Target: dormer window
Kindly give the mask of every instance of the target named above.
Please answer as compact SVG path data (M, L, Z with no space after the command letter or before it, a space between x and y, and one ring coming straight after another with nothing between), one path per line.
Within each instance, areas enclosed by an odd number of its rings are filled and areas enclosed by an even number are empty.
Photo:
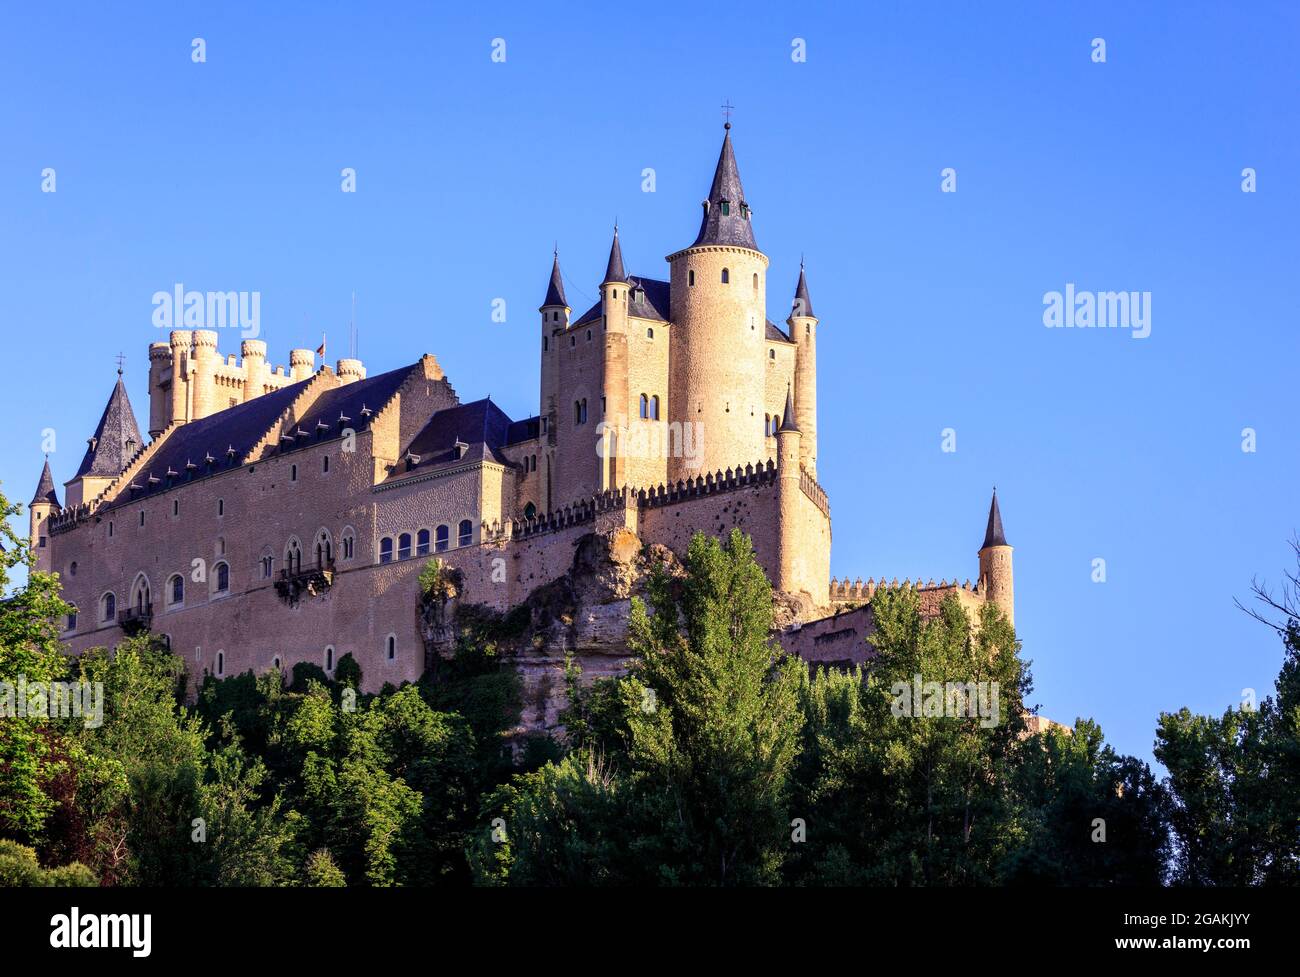
M720 202L722 216L729 216L730 208L729 201L724 199Z

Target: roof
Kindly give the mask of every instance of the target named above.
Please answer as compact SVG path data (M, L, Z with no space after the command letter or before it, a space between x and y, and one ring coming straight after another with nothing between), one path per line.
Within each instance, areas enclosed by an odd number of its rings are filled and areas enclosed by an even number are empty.
M793 403L792 389L788 384L787 391L787 395L781 427L781 431L798 432Z
M30 504L49 503L56 507L60 505L47 456L44 465L36 491Z
M540 414L526 419L512 422L508 427L504 445L510 445L535 439L540 436Z
M794 302L792 306L792 314L815 318L805 276L804 267L801 261L799 278L797 283Z
M612 282L622 282L626 280L617 225L615 225L613 241L611 247L610 254L602 284Z
M86 476L99 477L115 477L120 474L144 443L120 373L118 379L74 478Z
M668 322L670 307L670 282L630 275L626 280L632 286L629 297L628 316L656 321ZM572 324L575 328L602 317L602 302L597 302Z
M989 515L985 538L981 549L996 546L1007 546L1000 511L995 489L994 491Z
M548 286L542 307L555 306L568 307L564 291L562 278L558 261L558 249L554 257L552 270Z
M770 320L766 320L766 339L769 341L776 341L788 343L794 342L790 337Z
M758 250L752 230L751 215L742 189L728 123L709 195L705 204L700 230L692 247L711 244L735 246Z
M303 447L332 435L337 435L343 428L362 429L373 415L383 408L411 374L413 366L408 365L401 368L349 383L323 392L303 413L296 427L312 437L296 439L292 447ZM292 450L287 442L283 442L285 451Z
M397 480L417 472L421 473L473 462L492 462L504 465L513 464L497 450L506 443L514 425L508 416L487 397L481 400L436 411L424 427L410 442L406 452L413 457L407 465L399 465L388 480ZM458 443L465 446L463 453L457 454L456 447Z

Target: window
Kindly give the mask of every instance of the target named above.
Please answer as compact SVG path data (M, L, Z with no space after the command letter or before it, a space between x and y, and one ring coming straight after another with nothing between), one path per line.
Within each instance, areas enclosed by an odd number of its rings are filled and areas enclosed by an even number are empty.
M591 343L592 339L592 332L589 328L586 332L586 341Z
M380 541L379 552L380 563L388 563L392 561L393 557L393 540L389 537L385 537Z
M659 407L660 399L658 395L654 395L651 399L650 408L650 418L654 420L658 420L660 415L659 412Z
M723 268L721 272L721 282L725 284L729 282L729 269Z
M171 605L179 605L183 603L184 597L184 577L178 574L170 578L168 591L169 597L169 601Z
M270 555L262 556L261 562L262 572L262 576L264 579L268 579L272 576L273 568L273 559Z
M297 481L297 464L291 465L290 478L291 483Z
M457 545L463 547L471 544L473 537L473 525L470 519L461 520L458 526L458 541Z
M436 529L435 546L436 552L445 552L449 547L449 527L446 525L440 525Z
M769 359L775 360L775 348L768 350Z
M695 275L694 270L688 270L688 286L694 287L695 282Z
M145 511L140 509L139 514L139 526L143 527L145 524Z
M654 336L654 332L653 327L647 327L646 334L647 339L653 340Z
M350 560L354 558L355 542L355 537L353 532L350 528L345 530L341 539L342 558L345 560Z
M104 594L101 600L101 620L108 622L115 620L116 614L116 601L115 596L112 592Z
M301 571L302 553L300 544L296 537L290 540L286 548L285 556L286 570L290 575Z
M328 672L333 670L334 666L334 650L333 646L327 646L325 650L325 670Z
M108 524L108 535L111 539L114 534L114 524L112 520ZM42 537L42 541L41 545L44 546L44 537Z
M644 393L640 395L639 402L639 417L646 420L649 416L648 397Z
M76 577L78 565L76 561L72 561L69 567L69 576Z
M162 633L161 638L163 646L166 650L170 651L172 647L172 640L170 635Z
M322 473L329 473L330 460L328 454L327 454L322 457Z
M549 344L548 341L548 337L544 336L543 341L543 350L544 352L548 351Z
M74 609L67 614L66 619L66 631L74 631L77 626L77 611Z
M572 347L576 346L576 336L571 335L570 339L571 341L570 345Z
M315 545L315 554L317 566L322 568L333 565L333 550L331 537L326 529L321 529L318 534Z
M273 667L277 670L281 668L281 660L279 656L275 656L272 661Z
M531 501L525 506L524 513L525 519L530 520L536 518L536 506Z
M216 658L216 676L220 677L224 675L224 651L218 651Z
M430 550L430 541L431 535L428 529L420 529L417 534L417 555L422 556L427 555Z
M729 201L723 200L721 203L721 210L722 216L729 216Z
M395 660L396 644L395 636L390 634L386 640L386 657L389 662Z
M223 593L229 590L229 565L223 562L217 564L215 569L216 583L216 592Z
M398 549L397 556L399 560L409 559L411 555L411 535L408 533L403 533L399 535L398 544Z
M179 500L173 500L172 513L174 517L179 516Z
M217 514L219 518L224 516L224 499L219 499L217 503Z
M753 273L753 289L756 294L759 288L759 277L757 273Z
M44 536L39 536L39 548L46 548L47 544L47 538ZM110 537L111 535L111 523L110 525Z
M764 416L764 436L770 436L771 430L770 431L771 424L770 419L770 415L766 414Z
M531 471L536 472L537 468L537 457L535 454L530 456Z

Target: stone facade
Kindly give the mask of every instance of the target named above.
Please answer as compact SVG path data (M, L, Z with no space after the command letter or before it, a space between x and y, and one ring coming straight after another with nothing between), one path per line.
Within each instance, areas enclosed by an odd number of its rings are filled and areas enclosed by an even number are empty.
M515 422L488 400L463 403L433 356L372 377L356 359L317 367L312 350L292 350L289 370L267 366L265 344L250 339L223 362L216 332L179 330L149 347L149 443L136 444L134 417L120 383L61 506L47 465L30 510L38 567L59 572L68 599L79 609L63 634L73 652L112 644L142 627L164 635L189 665L192 679L315 662L329 672L349 652L362 665L367 689L417 679L445 637L421 605L419 573L434 556L456 573L456 602L508 611L563 583L573 609L538 626L560 644L531 643L530 684L541 696L532 721L550 722L555 708L544 701L567 652L577 652L594 674L609 674L622 661L627 602L648 554L680 559L693 533L747 532L779 596L783 645L808 659L828 663L861 660L874 586L830 580L831 523L828 496L817 482L816 329L803 268L784 331L766 317L768 259L757 247L728 132L695 243L669 254L666 280L626 274L617 229L597 305L573 319L556 255L541 314L539 411ZM977 584L923 587L928 598L951 590L970 606L992 599L1012 614L1011 559L994 498ZM582 575L598 564L612 584L596 586Z

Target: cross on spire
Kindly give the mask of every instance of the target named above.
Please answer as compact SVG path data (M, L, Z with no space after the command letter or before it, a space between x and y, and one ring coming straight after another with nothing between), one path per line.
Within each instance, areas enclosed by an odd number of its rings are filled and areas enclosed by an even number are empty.
M116 357L117 363L117 372L120 377L123 373L123 368L125 359L125 355L123 353L119 352Z
M730 120L734 106L730 103L729 98L721 106L724 116L724 129L730 129L731 127Z

